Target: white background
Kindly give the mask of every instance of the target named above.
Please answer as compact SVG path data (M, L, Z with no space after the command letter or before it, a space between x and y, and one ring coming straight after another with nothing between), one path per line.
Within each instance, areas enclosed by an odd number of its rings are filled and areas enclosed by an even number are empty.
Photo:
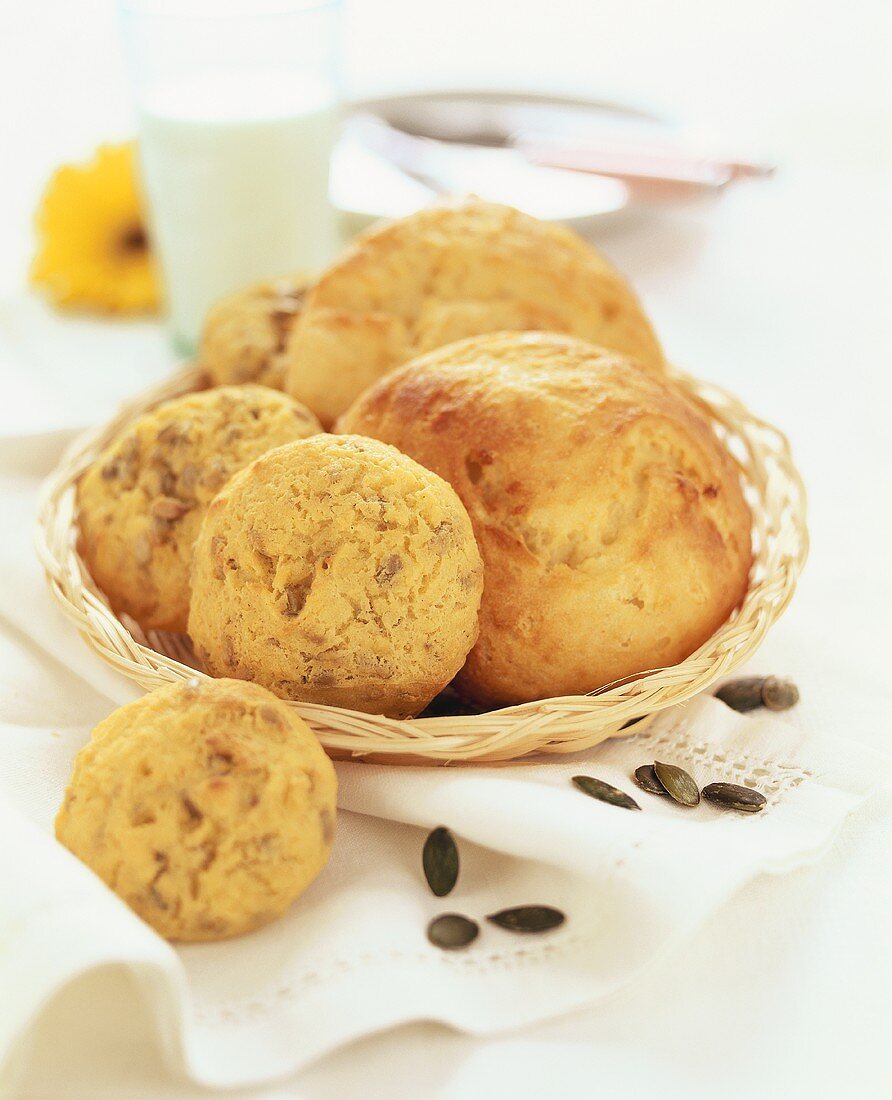
M471 85L579 92L647 105L712 129L731 143L782 165L774 181L742 185L713 207L683 208L603 232L598 241L638 286L671 357L739 392L753 408L788 430L810 490L813 554L797 600L759 657L761 670L794 673L803 687L802 719L884 749L892 734L888 679L890 591L889 448L892 155L892 100L887 3L792 0L616 0L573 2L355 0L345 12L345 82L352 95L430 87ZM262 1094L268 1097L425 1097L635 1095L700 1095L705 1084L723 1096L878 1096L892 1093L887 1046L892 1014L890 797L850 825L834 853L820 867L750 886L678 957L607 1003L537 1030L485 1042L419 1024L333 1054L293 1083ZM0 0L0 292L15 291L28 258L30 214L50 169L63 160L84 156L99 141L129 136L132 125L111 3L100 0ZM53 1009L25 1095L30 1098L93 1097L101 1080L120 1096L186 1095L162 1075L152 1043L133 1040L133 1021L83 1011L90 989L74 989ZM859 692L858 705L839 703L834 681ZM119 977L97 978L113 1004Z
M565 91L653 106L691 122L704 123L748 149L780 156L785 164L842 165L876 170L892 161L892 90L889 79L889 8L882 0L747 0L511 0L353 0L345 4L343 72L346 94L356 96L429 87L468 86ZM3 150L1 287L16 277L28 219L47 174L61 161L85 155L99 141L131 136L133 126L112 0L0 0L0 146Z

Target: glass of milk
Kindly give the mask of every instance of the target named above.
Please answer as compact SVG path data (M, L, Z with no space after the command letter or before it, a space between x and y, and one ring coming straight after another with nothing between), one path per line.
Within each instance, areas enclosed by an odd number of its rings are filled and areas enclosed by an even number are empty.
M328 171L337 118L337 29L340 0L121 0L120 6L139 119L139 153L153 241L159 257L175 344L186 354L193 353L208 306L222 296L254 281L318 268L330 259L337 244L334 216L328 197Z

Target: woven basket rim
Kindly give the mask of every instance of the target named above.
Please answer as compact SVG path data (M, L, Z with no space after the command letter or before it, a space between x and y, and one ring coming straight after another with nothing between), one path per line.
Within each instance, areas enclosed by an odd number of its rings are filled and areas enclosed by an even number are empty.
M398 720L327 705L288 701L312 727L331 755L409 763L510 762L538 753L576 752L618 733L634 720L645 721L659 711L692 698L747 660L789 604L808 554L805 487L792 459L788 439L777 427L756 416L725 389L673 368L671 377L702 407L735 457L753 513L754 560L747 593L739 609L695 652L674 666L649 670L589 693L534 701L473 715L441 716ZM124 405L108 423L84 432L71 442L41 490L35 536L36 550L53 596L84 639L104 661L147 689L205 674L188 663L194 659L186 638L152 632L147 636L132 620L116 618L76 550L75 482L106 442L137 416L163 401L206 385L200 366L189 364Z

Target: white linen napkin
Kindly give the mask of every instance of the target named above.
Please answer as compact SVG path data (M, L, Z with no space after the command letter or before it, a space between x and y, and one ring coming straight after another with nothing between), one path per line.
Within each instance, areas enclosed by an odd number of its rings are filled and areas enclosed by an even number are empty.
M161 940L52 838L52 821L74 758L96 721L140 690L100 663L51 603L30 546L37 481L28 471L48 468L60 442L52 436L0 449L0 490L8 523L0 548L0 683L4 687L0 711L0 1060L27 1057L27 1031L55 993L77 976L103 964L126 966L148 1003L171 1068L209 1086L240 1086L284 1076L345 1041L403 1022L427 1018L484 1035L555 1016L609 994L685 939L746 881L761 872L781 873L819 858L846 816L864 800L882 771L874 754L852 743L806 732L774 715L740 716L709 697L662 714L645 732L583 753L530 764L442 769L339 763L339 832L328 868L283 919L256 933L228 943L172 947ZM702 782L728 780L758 787L769 797L767 810L751 816L722 812L707 803L689 811L637 789L629 778L636 766L656 759L678 763ZM426 830L441 823L458 836L463 866L457 888L444 900L432 897L422 877L420 855ZM539 937L511 934L484 921L495 910L524 902L555 905L568 915L564 927ZM463 952L443 953L426 942L427 921L443 911L459 911L481 922L481 937ZM591 800L570 784L571 775L593 774L630 792L643 807L638 814Z
M7 400L0 421L0 473L4 526L0 549L0 919L0 1064L26 1056L29 1028L55 993L77 976L104 964L126 966L146 1000L172 1069L207 1084L235 1086L282 1076L342 1042L409 1019L435 1019L473 1032L491 1033L549 1017L604 996L681 942L747 879L763 870L780 872L817 858L844 818L866 795L879 769L865 749L796 729L773 715L742 719L710 699L664 715L646 734L540 764L445 770L340 763L339 832L328 868L281 922L230 943L173 948L162 941L52 838L52 822L75 754L97 721L141 690L99 662L51 602L30 547L37 478L53 467L67 429L109 416L116 403L162 376L173 363L160 326L143 322L104 323L58 317L33 298L0 304L0 361ZM770 808L751 819L704 806L688 812L637 790L628 778L632 769L658 755L687 767L700 779L749 780L769 795ZM427 828L447 823L459 838L463 870L452 896L432 898L421 875L420 851ZM557 905L569 918L561 929L540 937L517 937L481 919L498 908L527 901ZM482 921L479 941L463 953L442 954L424 939L427 920L445 910L459 910ZM594 774L629 790L644 807L640 815L593 802L570 785L569 775Z

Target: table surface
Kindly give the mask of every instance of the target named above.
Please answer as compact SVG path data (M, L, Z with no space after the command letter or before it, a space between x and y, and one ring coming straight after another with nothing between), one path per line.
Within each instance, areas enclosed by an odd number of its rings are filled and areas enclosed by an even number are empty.
M892 105L882 48L884 4L864 1L840 5L752 0L750 4L608 0L597 5L556 0L528 12L505 2L423 5L384 0L375 5L347 4L345 61L348 89L358 95L423 86L489 85L554 89L651 103L711 127L731 142L781 162L773 181L742 184L715 203L676 207L600 229L594 239L635 282L673 359L737 392L754 410L785 427L809 488L813 550L800 592L758 657L758 668L792 674L803 689L802 719L885 751L890 709L887 626L890 603L889 427L890 185L892 181ZM288 1084L251 1094L266 1097L472 1097L503 1093L699 1095L714 1084L725 1096L882 1096L892 1089L887 1053L892 982L889 788L850 823L831 854L815 868L753 882L678 954L608 1001L550 1024L485 1041L422 1023L368 1039L329 1056ZM0 13L0 96L28 108L0 115L8 158L0 178L0 291L15 292L30 248L27 226L36 196L51 166L129 131L131 124L110 6L105 0L7 2ZM151 1039L139 1042L125 975L100 973L62 994L42 1022L22 1098L191 1096L189 1089L166 1078ZM161 372L162 364L138 364L134 380ZM6 386L38 394L11 369ZM86 998L109 1007L101 1016L81 1011Z

